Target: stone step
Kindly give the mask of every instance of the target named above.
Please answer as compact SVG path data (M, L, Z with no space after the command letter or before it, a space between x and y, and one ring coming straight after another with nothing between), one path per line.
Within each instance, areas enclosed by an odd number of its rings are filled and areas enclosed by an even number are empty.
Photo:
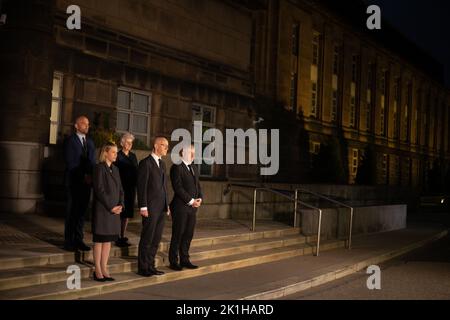
M54 264L68 263L80 261L92 260L92 251L86 252L68 252L57 249L58 253L50 253L44 254L38 253L31 256L1 259L0 267L0 271L11 269L42 266ZM291 235L300 234L301 230L298 228L287 227L279 229L259 231L217 236L210 236L199 238L194 238L191 245L192 248L223 243L227 243L250 240L268 238L279 237ZM133 256L137 255L137 243L127 248L121 248L114 246L111 249L110 257ZM158 251L167 252L171 241L162 241ZM53 247L48 249L53 250ZM136 243L138 242L136 237Z
M228 256L209 259L203 261L198 269L190 270L185 269L181 272L173 271L165 267L158 268L166 272L163 276L153 276L148 278L142 277L133 272L126 272L115 274L111 273L117 281L99 283L90 279L82 281L80 289L70 290L68 289L65 281L47 284L32 286L4 291L0 293L0 299L16 299L20 300L37 299L76 299L95 296L97 295L142 287L214 273L241 268L284 259L291 258L295 256L308 255L315 252L315 246L304 243L300 244L245 253L240 253ZM345 246L345 241L337 240L331 241L324 241L321 245L321 252Z
M276 237L234 242L222 243L215 245L210 245L195 247L191 250L191 257L192 261L199 261L232 255L288 246L305 243L305 241L314 241L317 237L305 237L297 235L290 235L280 238ZM60 264L50 264L42 266L37 266L5 270L0 274L0 291L7 290L35 285L51 283L61 281L68 278L66 271L69 264L64 263ZM113 274L124 272L128 272L137 268L136 256L111 258L110 263L110 272ZM72 263L79 266L82 272L82 278L88 278L93 265L93 260L87 260L80 263ZM157 267L168 265L167 252L158 252L155 263Z

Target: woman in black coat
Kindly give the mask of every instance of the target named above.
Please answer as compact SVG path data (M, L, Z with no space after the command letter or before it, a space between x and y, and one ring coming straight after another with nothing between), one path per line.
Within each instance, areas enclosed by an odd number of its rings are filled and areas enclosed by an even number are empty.
M108 143L102 149L100 153L100 161L96 166L94 170L93 180L94 198L94 207L92 223L92 228L94 247L94 259L95 265L94 280L99 281L113 281L107 269L108 260L112 241L116 241L119 236L121 223L120 222L120 215L124 206L124 193L122 187L118 168L112 165L117 157L117 146L113 143Z
M122 148L119 152L115 164L119 169L120 175L125 197L125 208L120 215L121 221L121 229L120 238L116 242L116 246L123 247L131 246L125 234L129 219L133 218L136 193L138 162L135 154L131 150L133 145L134 137L131 133L124 133L121 138L121 144Z

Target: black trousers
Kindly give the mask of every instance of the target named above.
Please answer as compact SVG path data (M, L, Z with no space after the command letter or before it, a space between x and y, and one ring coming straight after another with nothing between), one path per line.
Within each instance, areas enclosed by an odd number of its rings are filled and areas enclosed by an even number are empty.
M83 231L86 212L88 208L91 194L91 186L85 184L69 185L67 191L67 204L65 224L65 230L64 234L65 238L65 246L72 246L83 241L84 235Z
M138 272L148 272L150 268L155 267L155 257L161 240L166 218L166 212L149 212L149 217L145 218L144 216L142 219L142 228L140 240L138 250Z
M190 247L194 234L194 230L196 222L196 212L189 212L177 211L175 210L172 214L172 234L169 252L169 261L172 265L178 262L178 255L180 258L180 263L185 263L189 261L189 251Z

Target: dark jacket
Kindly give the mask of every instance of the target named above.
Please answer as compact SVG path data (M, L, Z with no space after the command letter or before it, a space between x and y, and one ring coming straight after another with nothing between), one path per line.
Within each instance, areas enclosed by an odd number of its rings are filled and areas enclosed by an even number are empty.
M171 211L176 212L194 212L198 209L188 205L191 199L203 198L201 187L199 181L199 173L196 165L191 166L194 172L194 176L192 175L187 166L183 163L177 165L175 164L171 167L170 174L171 181L174 192L174 197L170 205Z
M94 209L92 223L92 233L100 235L119 235L121 226L120 215L112 214L111 209L118 205L124 205L124 193L122 187L118 168L113 165L109 168L106 163L100 163L95 166L93 179L94 199Z
M139 208L146 207L150 214L153 212L166 212L168 207L167 188L167 181L166 168L164 162L161 160L161 170L158 166L154 158L150 155L139 162L137 187L138 203Z
M122 186L125 192L130 191L134 191L136 187L137 179L138 162L135 154L130 151L128 156L125 155L121 149L118 153L116 162L114 163L119 169Z
M64 142L64 156L66 165L65 180L66 185L78 185L83 184L85 175L92 175L93 169L95 165L95 147L94 142L90 138L86 136L87 153L85 153L81 142L76 133L72 133Z

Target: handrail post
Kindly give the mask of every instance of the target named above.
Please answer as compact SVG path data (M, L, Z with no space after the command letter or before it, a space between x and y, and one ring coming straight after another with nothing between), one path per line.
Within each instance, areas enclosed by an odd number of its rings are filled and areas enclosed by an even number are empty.
M353 207L351 207L350 210L350 215L349 230L349 234L348 247L349 251L351 249L352 239L352 232L353 216Z
M257 190L255 187L253 197L253 216L252 225L252 229L251 231L255 232L256 218L256 210L257 194Z
M297 222L297 209L298 203L297 205L298 197L298 191L296 188L295 192L294 207L294 223L293 227L296 228Z
M316 252L316 256L319 256L320 246L321 227L322 214L322 210L320 209L318 209L319 211L318 225L317 242Z

